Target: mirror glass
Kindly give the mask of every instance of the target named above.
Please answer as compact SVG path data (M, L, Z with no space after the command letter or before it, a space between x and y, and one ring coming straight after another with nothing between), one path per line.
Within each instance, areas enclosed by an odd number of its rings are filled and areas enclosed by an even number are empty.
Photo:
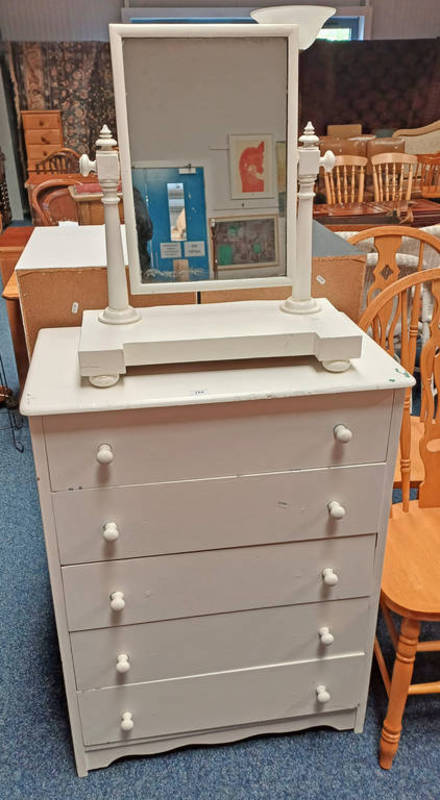
M283 37L245 37L196 38L123 38L123 55L130 162L132 205L127 202L126 173L124 187L124 202L129 258L136 260L142 284L245 278L262 278L286 275L286 197L288 40Z

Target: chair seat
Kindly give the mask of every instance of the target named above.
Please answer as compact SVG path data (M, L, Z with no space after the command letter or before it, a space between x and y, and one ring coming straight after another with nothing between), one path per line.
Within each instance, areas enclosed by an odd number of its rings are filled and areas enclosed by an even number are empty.
M387 606L403 616L421 620L440 620L440 507L432 508L419 508L418 501L411 501L409 512L403 512L401 504L395 504L392 508L392 516L389 522L388 533L382 581L382 596Z
M411 440L410 449L411 455L410 478L410 483L411 487L418 487L424 478L424 465L420 453L419 444L423 434L423 425L418 416L411 416ZM401 457L400 444L399 446L394 477L394 488L401 488L402 484L401 476L400 461Z

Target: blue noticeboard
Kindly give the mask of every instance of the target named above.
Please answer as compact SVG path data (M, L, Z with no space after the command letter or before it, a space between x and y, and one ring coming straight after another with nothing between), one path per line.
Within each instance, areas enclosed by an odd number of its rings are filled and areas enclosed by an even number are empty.
M210 278L204 171L204 167L133 167L132 172L133 188L138 190L145 202L152 225L153 234L148 246L150 264L147 271L143 270L142 280L150 282L172 281L176 280L176 262L184 260L187 271L186 280L205 280Z

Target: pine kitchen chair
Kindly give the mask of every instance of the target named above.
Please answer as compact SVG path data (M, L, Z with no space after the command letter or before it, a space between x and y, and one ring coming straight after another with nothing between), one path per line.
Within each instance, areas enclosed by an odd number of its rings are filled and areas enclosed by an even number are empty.
M420 192L422 197L428 199L435 199L440 198L440 153L433 154L419 155L418 159L420 167Z
M439 254L438 263L440 267L440 240L430 234L415 228L388 225L363 231L346 240L355 246L371 238L377 257L377 262L370 272L371 282L367 290L366 300L367 306L358 324L364 331L371 326L371 336L394 357L396 356L396 344L394 335L398 326L398 318L390 332L385 326L386 316L391 310L390 303L378 316L371 318L371 303L388 287L395 285L397 280L409 270L419 273L423 270L426 246ZM423 431L423 423L419 415L411 415L411 390L408 390L404 406L404 424L410 427L410 440L401 436L394 480L394 488L402 488L406 511L410 487L418 487L423 479L424 467L418 448ZM420 315L415 317L410 324L399 331L401 342L399 356L399 361L402 367L412 374L415 368L419 324L422 320L424 337L428 336L428 323L430 299L428 291L422 292L419 287ZM404 266L404 253L400 259L398 253L404 238L418 245L418 253L406 259L409 266ZM408 456L411 448L413 452L412 459Z
M373 174L374 202L390 202L409 201L411 198L414 178L418 168L418 161L417 156L396 152L376 154L370 158Z
M414 358L415 338L408 333L409 329L416 329L421 307L422 287L429 283L434 303L428 338L421 351L420 362L423 398L423 433L419 444L420 454L424 467L424 478L420 485L418 500L409 501L409 483L405 480L402 487L403 500L401 504L393 504L389 523L382 582L381 607L396 653L392 675L390 679L378 639L375 643L375 654L389 700L381 735L379 760L382 768L390 769L398 748L407 696L411 695L440 693L440 680L427 683L411 683L415 657L419 652L440 652L440 640L419 642L421 622L440 622L440 354L440 268L434 268L404 277L383 290L371 303L362 317L363 329L375 327L381 331L381 337L392 341L396 324L400 322L402 333L402 350L406 362ZM409 453L409 471L412 454L409 410L408 405L404 411L401 439ZM397 632L390 611L402 617L400 632Z
M324 171L324 179L326 199L327 204L333 205L340 204L345 204L362 203L364 199L365 173L368 158L357 155L336 155L335 160L335 164L331 172Z

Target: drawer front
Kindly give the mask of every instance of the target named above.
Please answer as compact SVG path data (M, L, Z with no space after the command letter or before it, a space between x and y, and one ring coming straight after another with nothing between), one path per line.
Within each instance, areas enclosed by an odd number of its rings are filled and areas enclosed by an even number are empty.
M364 652L368 618L368 600L364 598L350 600L260 609L226 614L222 614L88 631L78 631L70 634L77 688L83 690L223 671L249 668L255 666L324 658ZM334 640L329 644L321 641L320 631L326 627Z
M38 145L42 146L47 145L57 145L59 148L63 146L63 137L60 129L40 128L36 129L27 129L25 136L26 145Z
M240 671L220 672L215 674L111 688L79 693L78 697L84 742L88 746L118 741L130 741L169 734L285 719L325 712L353 708L357 705L365 667L363 655L342 658L289 664ZM121 730L121 716L127 712L132 713L133 727L128 733ZM330 696L326 704L318 703L316 687L324 684Z
M70 566L62 567L69 631L79 630L257 608L366 596L370 595L376 535L335 539L209 551ZM332 568L338 576L337 584L329 586L324 582L322 573L325 568ZM117 592L122 593L123 608L112 610L111 597Z
M40 145L27 145L27 151L28 161L33 163L37 163L41 160L48 156L52 153L56 152L59 148L58 144Z
M92 413L46 417L44 421L51 485L54 491L83 488L277 472L300 469L380 462L386 461L393 392L384 391L347 395L315 396L304 398L149 409L127 412ZM333 430L337 424L345 424L353 433L352 440L345 445L336 441ZM113 456L111 463L101 464L97 462L97 450L101 444L111 444Z
M95 561L268 543L377 532L380 503L370 499L381 497L385 464L242 477L118 487L54 493L52 497L61 560L62 564L86 563ZM328 505L332 500L338 502L346 512L343 518L335 519L330 516ZM108 542L105 537L118 536Z
M61 117L60 112L46 112L30 113L22 113L22 117L23 127L26 132L29 129L38 129L43 128L48 129L52 129L57 127L61 128Z

